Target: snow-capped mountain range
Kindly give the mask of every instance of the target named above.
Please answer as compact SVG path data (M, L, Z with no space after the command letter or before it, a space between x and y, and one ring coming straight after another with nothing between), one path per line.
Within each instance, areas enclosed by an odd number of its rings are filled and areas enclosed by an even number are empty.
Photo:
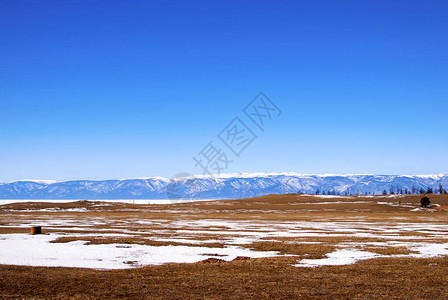
M5 183L0 183L0 199L86 199L90 200L101 199L175 199L184 198L207 199L221 199L242 198L273 194L300 193L351 194L381 194L385 191L399 193L412 192L417 193L432 187L436 193L441 185L448 190L448 173L432 175L313 175L290 173L239 173L237 174L224 174L217 176L194 176L170 179L162 177L95 181L87 180L80 180L59 182L40 180L24 180Z

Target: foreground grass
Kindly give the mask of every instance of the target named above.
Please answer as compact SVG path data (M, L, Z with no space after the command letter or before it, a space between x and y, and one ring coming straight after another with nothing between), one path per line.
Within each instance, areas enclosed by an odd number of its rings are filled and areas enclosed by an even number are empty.
M445 258L427 259L376 259L359 262L353 265L315 268L297 268L290 265L296 261L292 258L273 258L213 264L171 264L120 271L102 271L86 269L26 267L16 266L0 266L0 293L3 298L49 298L53 299L102 298L201 299L224 299L228 298L239 299L254 298L258 299L281 298L340 299L448 299L448 262Z

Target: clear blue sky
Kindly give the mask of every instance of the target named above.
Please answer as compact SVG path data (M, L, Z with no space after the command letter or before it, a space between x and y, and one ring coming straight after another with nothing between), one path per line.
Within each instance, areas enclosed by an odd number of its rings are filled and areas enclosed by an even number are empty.
M171 176L180 172L201 173L191 159L211 140L224 149L216 136L235 116L245 117L240 110L260 91L264 91L282 110L282 115L268 124L264 133L254 130L259 137L228 167L227 172L365 173L386 174L428 174L448 171L448 1L438 1L240 1L30 1L2 0L0 8L0 180L37 179L102 179L153 176Z

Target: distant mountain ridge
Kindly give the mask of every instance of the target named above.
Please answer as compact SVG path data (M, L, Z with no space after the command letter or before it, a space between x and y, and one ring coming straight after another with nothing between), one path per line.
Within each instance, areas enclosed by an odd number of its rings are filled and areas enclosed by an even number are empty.
M40 180L25 180L6 183L0 183L0 199L85 199L90 200L113 199L177 199L181 198L218 199L244 198L272 194L302 193L337 194L361 194L406 193L417 193L430 188L439 193L439 188L448 189L448 173L433 175L316 175L289 173L238 173L236 174L224 174L214 177L204 175L171 179L162 177L94 181L88 180L80 180L59 182Z

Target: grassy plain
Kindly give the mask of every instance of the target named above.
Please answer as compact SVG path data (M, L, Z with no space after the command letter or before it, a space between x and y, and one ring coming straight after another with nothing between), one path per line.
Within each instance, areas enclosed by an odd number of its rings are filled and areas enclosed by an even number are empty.
M448 299L448 260L446 256L426 257L419 252L419 244L448 244L448 196L433 195L431 201L439 206L418 211L420 195L394 196L343 196L338 197L289 194L285 195L273 195L247 199L154 205L79 201L68 203L16 203L0 206L0 234L28 234L30 225L43 224L43 232L60 236L53 243L64 243L81 240L89 244L140 244L157 246L168 245L181 245L218 248L236 246L259 251L277 251L279 256L275 257L224 261L218 257L195 263L168 264L138 267L122 270L101 270L77 268L0 265L0 298L51 299L138 298L165 299L248 299L289 298L322 299ZM352 249L377 253L379 257L345 265L332 265L316 267L298 267L294 265L303 260L321 259L339 249Z

